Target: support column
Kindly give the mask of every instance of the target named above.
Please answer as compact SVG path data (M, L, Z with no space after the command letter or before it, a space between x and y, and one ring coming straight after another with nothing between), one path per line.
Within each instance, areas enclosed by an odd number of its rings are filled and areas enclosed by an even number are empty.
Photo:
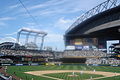
M44 41L44 37L46 36L42 36L41 44L40 49L41 50L42 50Z
M17 35L17 42L15 43L19 43L20 33L22 32L18 32Z
M37 38L39 34L36 34L34 38L34 42L36 45Z
M29 36L31 32L30 32L26 35L26 39L25 44L29 43L28 42Z

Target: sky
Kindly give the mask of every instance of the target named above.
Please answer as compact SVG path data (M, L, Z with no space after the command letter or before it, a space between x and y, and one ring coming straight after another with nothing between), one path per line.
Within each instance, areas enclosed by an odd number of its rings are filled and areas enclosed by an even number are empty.
M26 11L20 3L19 0L0 0L0 42L6 41L10 41L15 40L17 35L17 31L21 28L28 28L35 29L47 32L48 34L45 38L44 46L49 46L53 48L53 50L57 48L59 50L63 50L65 49L64 44L64 37L65 32L75 21L80 15L86 12L92 8L105 1L106 0L21 0L32 16L34 17L38 24L35 23L32 18L28 15ZM23 40L24 39L21 39L21 43ZM39 41L38 42L39 44Z

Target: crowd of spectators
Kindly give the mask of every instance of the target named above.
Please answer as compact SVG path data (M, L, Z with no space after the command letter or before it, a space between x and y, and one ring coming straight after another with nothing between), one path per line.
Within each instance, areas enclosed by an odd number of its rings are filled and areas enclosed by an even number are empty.
M89 58L86 60L86 64L101 64L101 59L97 58Z
M47 51L39 50L38 49L38 48L36 44L32 42L31 42L27 44L24 45L26 46L21 46L17 43L9 42L3 42L5 43L1 43L0 46L0 54L5 55L11 55L18 56L16 55L25 56L38 56L51 57L53 56L52 52L45 50Z
M4 54L5 55L11 55L18 56L16 55L25 56L25 55L28 56L28 55L35 56L39 56L50 57L51 56L52 57L53 56L52 52L48 51L44 51L32 50L14 50L8 49L4 49L0 51L0 53Z
M113 58L88 58L86 62L86 64L105 64L116 65L120 65L120 60Z
M14 62L10 59L2 59L1 57L0 62L1 63L12 63Z
M64 52L63 57L69 57L67 56L72 57L77 57L75 56L80 57L106 57L106 53L105 52L97 51L87 50L83 50L81 51L66 51Z
M18 56L16 55L26 56L24 55L29 56L27 55L35 56L39 56L50 57L57 56L56 59L60 58L64 57L62 58L67 57L86 57L87 61L86 59L86 64L105 64L116 65L120 65L120 60L118 60L114 58L104 58L108 55L104 52L98 51L93 51L87 50L89 51L85 50L87 51L83 50L85 51L65 51L61 53L57 52L59 53L53 54L53 53L49 51L45 51L31 50L16 50L8 49L4 49L0 51L1 54L2 52L2 55L11 55ZM1 63L13 63L12 60L8 59L2 59L1 57L0 62Z
M116 65L120 65L120 60L113 58L107 58L109 59L105 59L104 62L107 64Z
M66 51L63 53L63 57L85 57L86 58L86 62L84 63L89 64L105 64L116 65L120 65L120 60L113 58L106 58L108 57L106 53L101 51L95 51L87 50L84 50L80 51Z

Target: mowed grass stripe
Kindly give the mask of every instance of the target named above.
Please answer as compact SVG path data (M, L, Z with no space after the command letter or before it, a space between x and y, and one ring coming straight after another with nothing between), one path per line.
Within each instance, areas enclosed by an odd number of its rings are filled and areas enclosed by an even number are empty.
M120 76L113 76L115 77L110 77L99 79L97 80L120 80Z

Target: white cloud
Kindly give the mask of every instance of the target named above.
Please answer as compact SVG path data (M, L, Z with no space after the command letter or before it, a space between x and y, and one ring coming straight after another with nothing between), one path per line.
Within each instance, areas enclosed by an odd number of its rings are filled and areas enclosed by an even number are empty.
M36 25L36 24L32 22L29 22L25 24L32 25Z
M16 19L12 17L0 17L0 28L2 26L6 26L8 24L4 21L12 20Z
M52 7L57 6L65 2L67 0L48 0L48 1L41 3L42 2L39 3L38 1L38 4L31 6L26 6L26 8L30 11L28 12L32 12L32 10L37 10L31 14L33 14L33 13L38 15L41 14L50 14L48 13L52 14L51 13L49 10L49 8L54 8ZM18 12L25 12L25 9L23 8L18 10L20 11ZM43 9L45 10L40 10ZM24 16L26 16L25 14ZM47 9L48 9L48 10L47 11ZM36 15L35 14L35 16L36 16Z
M17 35L17 32L12 32L14 33L5 34L5 36Z
M1 17L0 20L1 21L13 20L16 18L10 17Z
M65 2L65 0L52 0L48 1L42 4L38 4L30 7L27 9L31 10L36 9L43 8L55 5L57 5L61 4Z
M28 10L32 10L36 9L36 11L32 13L34 16L42 15L46 15L44 16L49 15L50 16L51 15L58 14L71 13L75 13L81 11L81 12L90 10L92 8L96 6L100 3L104 1L102 0L98 0L100 1L95 0L91 0L87 1L83 0L75 0L77 1L69 0L52 0L41 4L35 5L31 7L28 8ZM86 4L87 5L82 5L82 4Z
M17 4L9 6L10 9L19 8L17 7L21 6L21 4Z
M63 36L60 34L51 33L53 34L49 34L46 36L46 40L44 40L48 43L55 43L63 41Z
M58 50L62 50L63 52L64 48L64 44L63 35L59 34L51 33L49 34L45 37L45 42L44 43L45 45L43 46L49 46L53 48L56 48L57 46Z
M9 9L13 9L17 8L22 7L22 5L19 1L19 0L18 1L8 7ZM25 0L22 0L24 1L20 0L25 4L29 4L32 3L28 0L29 1Z
M16 42L16 39L13 37L3 37L5 38L1 38L0 43L7 42Z
M0 26L6 26L7 24L3 22L0 22Z
M54 27L58 28L62 30L65 30L69 28L70 26L71 25L72 25L75 20L76 19L66 19L62 17L63 18L60 18L56 23L55 21Z
M89 1L83 0L75 0L77 1L71 0L47 0L49 1L45 1L41 3L41 1L38 1L37 4L29 4L33 2L32 1L28 1L30 2L25 4L26 6L26 7L33 16L49 16L53 15L57 14L55 15L62 14L67 14L81 12L85 12L96 6L105 0L87 0ZM28 17L28 15L26 15L26 12L24 8L18 8L20 9L16 12L18 12L20 16L24 16ZM15 8L19 6L19 4L11 6L13 8ZM84 4L86 5L83 5ZM81 13L80 14L81 16Z
M27 28L34 29L42 29L40 28L44 26L43 25L32 22L27 22L25 26L23 26L23 28Z

